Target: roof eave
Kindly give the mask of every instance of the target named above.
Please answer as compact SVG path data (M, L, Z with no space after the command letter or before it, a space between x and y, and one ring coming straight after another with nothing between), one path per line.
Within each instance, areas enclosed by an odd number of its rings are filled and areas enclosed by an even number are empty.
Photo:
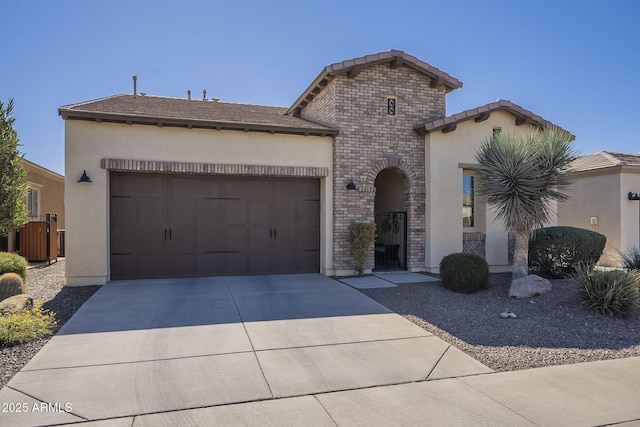
M432 80L431 86L434 87L444 86L447 93L463 86L462 82L446 73L417 58L402 51L396 50L388 51L344 61L326 66L323 70L296 100L287 111L286 114L296 115L327 86L328 82L339 75L346 75L349 77L353 77L357 76L362 68L376 65L389 63L391 68L396 68L402 65L407 65L430 77Z
M414 130L421 135L441 130L444 133L455 131L457 124L472 119L476 122L481 122L488 119L493 112L500 111L507 111L515 117L515 126L521 126L527 124L543 128L554 124L537 115L507 100L498 100L498 101L458 113L451 116L420 123L414 126ZM575 135L568 132L572 141L575 139Z
M261 132L319 136L336 136L338 131L330 128L324 129L289 126L282 126L258 123L251 123L233 122L210 120L188 119L115 113L80 111L60 107L58 111L60 116L65 120L86 120L115 123L181 127L192 128L200 128L222 130L254 131Z

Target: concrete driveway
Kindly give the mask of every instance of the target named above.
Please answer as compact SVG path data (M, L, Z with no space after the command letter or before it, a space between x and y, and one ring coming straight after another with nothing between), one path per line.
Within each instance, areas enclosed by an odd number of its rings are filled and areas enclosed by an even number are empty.
M19 402L27 411L0 412L0 425L35 425L105 420L95 425L175 425L200 424L199 420L243 420L248 424L281 425L306 423L312 425L334 425L326 405L331 405L332 395L326 393L471 375L490 372L488 368L350 287L318 274L123 281L111 282L101 288L0 393L0 402ZM485 415L493 403L479 394L473 398Z

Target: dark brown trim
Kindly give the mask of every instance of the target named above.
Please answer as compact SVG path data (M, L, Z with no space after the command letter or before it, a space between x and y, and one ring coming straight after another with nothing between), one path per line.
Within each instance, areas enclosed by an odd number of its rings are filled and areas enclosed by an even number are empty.
M66 120L84 120L101 122L177 127L225 130L255 131L260 132L321 136L336 136L339 132L334 129L324 129L297 127L292 127L253 123L227 122L208 120L202 120L144 116L137 116L124 114L84 111L60 108L58 113Z

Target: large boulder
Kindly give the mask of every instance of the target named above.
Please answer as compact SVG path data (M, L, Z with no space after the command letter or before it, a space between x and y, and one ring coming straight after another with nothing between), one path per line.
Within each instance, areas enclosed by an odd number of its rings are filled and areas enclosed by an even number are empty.
M549 280L536 275L530 275L513 280L509 291L509 297L514 297L518 299L529 298L544 294L551 290L552 286Z
M24 310L32 311L33 307L33 299L26 294L18 294L5 299L0 302L0 315L4 315L6 313L19 313Z

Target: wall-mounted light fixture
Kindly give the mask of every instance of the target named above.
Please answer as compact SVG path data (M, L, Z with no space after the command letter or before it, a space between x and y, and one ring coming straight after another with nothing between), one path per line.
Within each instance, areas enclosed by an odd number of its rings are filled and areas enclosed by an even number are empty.
M358 189L354 183L353 180L350 180L346 187L347 190L358 190Z
M629 192L628 195L628 199L631 200L636 200L640 201L640 195L637 193Z
M80 178L77 182L80 183L90 183L92 182L88 175L86 174L86 170L84 170L82 175Z

